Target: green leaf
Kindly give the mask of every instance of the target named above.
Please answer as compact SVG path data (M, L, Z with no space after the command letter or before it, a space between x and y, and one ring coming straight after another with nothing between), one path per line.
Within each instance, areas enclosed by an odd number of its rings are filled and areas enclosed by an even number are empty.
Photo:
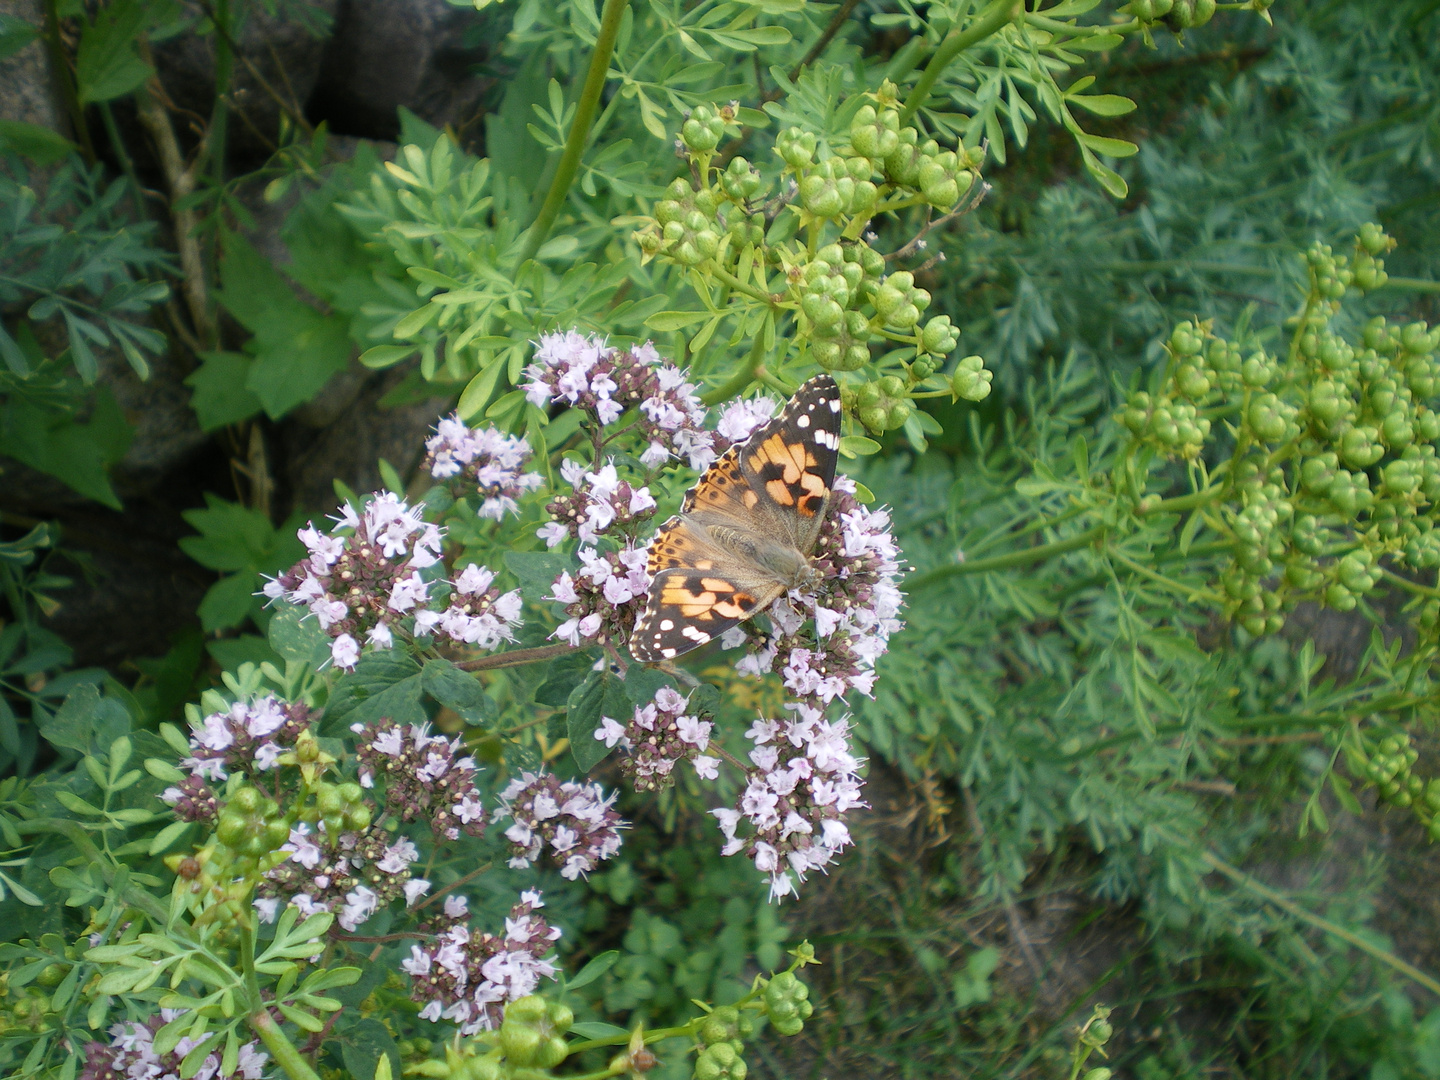
M421 672L421 688L439 703L451 709L469 724L478 724L495 719L498 715L498 707L484 690L476 676L466 673L445 659L435 659L427 661Z
M309 664L314 669L321 668L330 654L330 637L320 628L317 620L309 616L307 611L294 605L283 604L271 618L266 628L267 639L277 654L287 661Z
M1092 113L1103 116L1115 116L1124 115L1135 110L1137 106L1134 101L1124 96L1108 95L1072 95L1067 97L1065 101L1078 105Z
M496 385L505 367L506 355L502 353L495 357L478 373L473 377L462 392L457 407L457 411L461 418L468 420L480 413L489 402L494 393Z
M842 437L839 446L839 453L844 457L870 456L879 452L881 445L876 441L867 437L851 435Z
M535 703L558 708L565 708L572 693L588 676L594 665L596 657L595 650L591 649L565 654L550 662L546 667L546 678L537 688L534 695Z
M615 1036L628 1034L626 1029L604 1022L593 1022L583 1021L572 1024L570 1031L575 1034L585 1039L592 1039L611 1038Z
M112 100L136 90L155 70L142 60L134 47L150 19L145 0L116 0L101 10L93 24L83 29L76 58L76 89L81 105Z
M40 716L38 725L40 733L52 746L72 750L82 754L88 753L93 722L100 710L100 694L94 685L86 684L77 688L68 695L60 709L52 715Z
M567 730L571 752L581 772L586 773L610 753L604 742L594 737L600 725L602 717L607 716L622 723L627 723L633 713L633 705L620 680L609 671L594 672L572 692L568 703Z
M250 612L259 583L258 575L251 572L225 575L208 588L197 610L205 633L238 627L245 621Z
M393 1037L383 1023L373 1018L366 1018L340 1032L336 1041L340 1043L341 1054L347 1073L356 1080L374 1080L376 1066L382 1056L388 1057L392 1077L399 1078L402 1074L402 1064L399 1049Z
M332 689L321 726L321 735L338 735L356 723L368 723L386 716L400 724L425 722L428 718L422 706L421 667L400 649L376 651L362 656L354 672L342 676Z
M215 293L220 303L255 336L244 347L254 357L244 385L274 420L317 394L335 373L348 366L353 349L348 332L348 321L337 315L324 315L296 296L293 287L242 237L226 233L222 242L221 287Z
M644 324L647 328L660 332L669 332L679 330L695 324L710 317L711 313L707 311L662 311L656 313L645 320Z
M62 160L77 149L74 143L48 128L32 123L0 118L0 151L16 152L43 167L52 165Z
M208 432L245 420L261 412L264 406L260 398L247 387L254 361L240 352L200 352L201 365L185 378L185 384L193 389L191 404L202 430Z
M557 552L523 552L507 551L504 556L505 565L519 581L524 599L532 603L544 603L544 597L550 594L554 581L565 571L573 571L578 564L573 556Z
M392 345L380 345L370 348L361 354L359 361L362 366L373 369L381 369L389 367L407 358L417 352L415 346Z
M87 421L77 423L69 410L47 408L20 395L7 395L0 399L0 452L61 480L78 493L117 510L122 507L109 482L108 468L125 456L134 433L109 388L94 388L94 403Z
M147 853L152 856L165 852L190 826L191 822L181 821L176 821L167 826L151 840Z
M1138 146L1128 141L1083 133L1077 135L1077 139L1086 147L1096 152L1112 157L1127 157L1138 153Z
M598 955L590 960L572 980L568 980L565 984L565 991L572 991L588 985L602 976L613 967L620 956L619 951L611 950Z
M4 59L16 54L40 36L40 28L24 19L13 15L0 15L0 59Z

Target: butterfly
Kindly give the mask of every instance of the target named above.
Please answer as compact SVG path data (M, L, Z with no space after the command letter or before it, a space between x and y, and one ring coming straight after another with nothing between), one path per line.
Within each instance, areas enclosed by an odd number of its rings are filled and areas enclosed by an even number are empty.
M681 512L663 525L648 549L649 592L646 607L636 621L628 646L635 659L647 663L669 660L695 649L762 611L788 591L812 588L820 578L810 559L828 509L838 456L841 410L840 391L832 376L821 374L803 384L779 414L720 456L685 496Z

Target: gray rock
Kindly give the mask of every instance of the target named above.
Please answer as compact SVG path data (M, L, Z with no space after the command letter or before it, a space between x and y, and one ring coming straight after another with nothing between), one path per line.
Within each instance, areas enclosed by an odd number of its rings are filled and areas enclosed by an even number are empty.
M47 53L43 42L37 38L15 54L0 61L0 118L39 125L69 136L69 126L58 89L52 77ZM38 27L43 23L42 0L0 0L0 14L22 19Z
M233 67L231 98L233 111L228 127L229 159L238 169L246 158L268 158L270 150L265 142L278 143L283 108L278 96L290 109L303 115L304 105L314 89L326 46L325 29L334 19L340 0L307 0L304 5L280 4L275 14L267 13L263 4L231 5L246 16L234 36L238 51ZM156 45L154 53L159 75L167 93L177 105L208 118L213 104L216 77L214 36L186 33ZM200 17L205 10L195 4L186 4Z
M308 106L311 117L328 120L333 131L390 140L398 133L397 109L403 105L434 126L463 125L475 117L486 82L470 73L472 66L486 56L484 48L465 44L465 32L477 19L475 11L456 7L443 0L341 0L334 33L326 50L318 82Z

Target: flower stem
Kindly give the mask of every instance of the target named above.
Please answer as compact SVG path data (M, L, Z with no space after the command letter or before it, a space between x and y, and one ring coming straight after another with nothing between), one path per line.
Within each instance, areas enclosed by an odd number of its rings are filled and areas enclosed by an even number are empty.
M905 583L905 590L912 593L949 577L980 573L1026 565L1085 547L1104 537L1107 531L1106 526L1097 526L1064 540L1056 541L989 558L940 566Z
M563 153L541 209L529 231L519 262L523 263L533 258L546 239L577 174L604 87L622 17L628 5L628 0L606 0L601 17L601 23L590 65Z
M743 366L725 383L701 395L702 402L708 406L715 406L731 399L742 393L756 380L764 358L764 336L762 332L755 337L749 357Z
M1023 0L994 0L962 31L952 30L937 49L910 93L900 114L900 124L907 124L924 104L935 82L946 67L964 50L995 33L1024 12Z
M319 1080L319 1076L284 1033L268 1010L262 1008L250 1014L249 1023L276 1062L292 1080Z

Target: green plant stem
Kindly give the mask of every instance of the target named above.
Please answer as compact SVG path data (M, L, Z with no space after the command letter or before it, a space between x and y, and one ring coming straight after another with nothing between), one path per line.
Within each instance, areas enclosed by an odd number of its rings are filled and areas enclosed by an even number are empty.
M523 263L533 258L546 239L577 174L604 87L619 28L629 0L606 0L602 13L600 29L585 82L561 159L537 218L530 228L519 262Z
M1023 0L993 0L963 31L952 30L937 49L909 94L899 116L901 124L908 124L927 99L933 86L946 67L964 50L995 33L1024 12Z
M707 406L713 407L739 395L755 381L762 366L764 355L763 334L758 334L755 339L749 356L745 364L725 383L701 395L701 400Z
M319 1080L319 1076L285 1034L267 1009L259 1009L249 1015L249 1024L260 1038L276 1062L292 1080Z
M131 156L125 146L117 125L109 102L102 102L97 105L112 149L120 163L122 169L131 184L137 217L143 218L145 214L144 197L144 188L140 181Z
M60 35L56 0L45 0L43 7L43 35L49 56L53 76L59 85L60 93L71 123L75 138L87 163L93 164L96 159L93 145L63 44Z
M1386 568L1381 567L1381 574L1387 581L1401 588L1414 594L1431 598L1440 598L1440 589L1424 585L1405 578Z
M216 0L211 16L218 32L215 36L215 89L207 145L214 182L218 185L224 185L224 163L228 130L228 96L233 75L234 51L232 47L230 0Z
M249 1001L249 1006L252 1011L261 1009L264 1004L258 981L258 976L255 966L255 932L252 920L248 914L239 918L240 955L242 972Z
M743 282L737 277L717 264L713 264L709 270L710 274L733 289L740 292L773 308L777 305L773 296Z
M939 567L918 576L905 583L906 592L913 592L950 577L981 573L1027 565L1086 547L1103 538L1107 532L1107 526L1096 526L1067 539L1043 544L1002 555Z
M1244 888L1263 898L1291 916L1339 938L1377 960L1389 966L1440 996L1440 981L1342 926L1306 910L1281 894L1257 881L1252 877L1207 850L1201 850L1200 855L1205 863Z
M1396 288L1415 292L1440 293L1440 282L1408 277L1388 277L1382 288Z

